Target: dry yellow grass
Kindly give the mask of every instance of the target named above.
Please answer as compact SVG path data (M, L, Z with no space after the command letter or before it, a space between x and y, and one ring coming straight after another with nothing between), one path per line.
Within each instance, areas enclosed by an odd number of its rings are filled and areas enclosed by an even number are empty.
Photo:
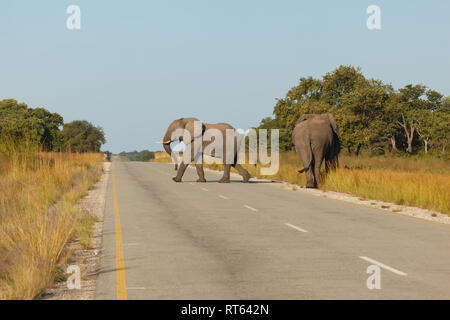
M86 193L101 174L101 162L103 158L101 154L38 153L36 148L28 146L1 145L0 150L0 299L33 299L54 282L56 267L67 242L81 231L85 232L83 213L74 208L75 202Z
M150 159L149 162L155 162L164 163L168 163L172 162L172 160L170 156L168 154L167 157L163 156L156 159Z
M385 170L342 169L341 169L338 169L327 176L323 185L323 189L349 193L360 197L385 201L403 205L407 205L416 206L450 214L450 175L446 174L405 172L401 171Z
M450 165L449 161L431 158L417 159L387 157L351 156L340 156L340 169L330 172L326 177L322 176L323 181L321 185L322 189L348 193L364 198L380 200L399 204L415 206L450 214ZM305 186L305 175L296 173L302 166L296 153L290 152L280 154L280 170L273 178Z
M397 171L421 173L435 173L450 174L450 161L437 158L426 157L424 158L405 158L386 156L377 156L371 157L366 155L354 156L342 155L340 158L341 167L348 169L375 169Z

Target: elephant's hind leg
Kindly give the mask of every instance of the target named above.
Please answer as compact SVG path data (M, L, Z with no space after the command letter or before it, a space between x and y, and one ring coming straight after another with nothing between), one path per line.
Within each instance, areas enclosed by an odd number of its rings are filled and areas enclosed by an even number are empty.
M321 161L316 161L314 168L314 178L315 188L318 188L319 186L320 180L321 182L320 173Z
M315 188L318 188L319 184L321 180L320 174L320 170L323 160L323 152L321 149L317 148L315 148L314 150L313 148L314 165L312 169L311 167L311 170L314 169L314 182Z
M196 165L196 169L199 179L198 178L197 182L206 182L206 180L204 174L203 164L196 164L195 167Z
M241 164L237 163L233 165L233 166L243 178L243 182L245 183L248 182L251 177L249 173Z
M314 168L314 160L311 148L309 144L310 143L300 143L297 145L296 143L296 150L301 150L298 152L299 154L304 167L306 178L306 188L315 188L315 182L313 170Z
M313 168L311 167L309 167L305 173L306 177L306 188L316 188L316 186L313 172Z
M177 182L181 182L185 171L188 166L188 164L185 164L183 161L179 166L178 171L176 177L172 177L173 181Z
M225 164L224 167L224 172L223 176L219 181L219 183L229 183L230 181L230 173L231 165L229 164Z

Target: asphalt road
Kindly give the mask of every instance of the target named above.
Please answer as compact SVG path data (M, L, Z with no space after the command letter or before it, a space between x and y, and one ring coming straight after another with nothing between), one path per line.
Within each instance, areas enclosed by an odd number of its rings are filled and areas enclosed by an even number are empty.
M182 183L175 183L170 179L174 174L173 165L158 163L116 162L109 182L104 225L102 261L97 287L97 299L348 299L450 299L450 227L388 213L335 200L329 200L273 187L265 183L243 183L235 179L229 184L219 184L220 173L206 173L207 183L194 183L197 178L194 168L187 170ZM367 280L371 275L366 272L371 265L379 266L381 289L368 289Z

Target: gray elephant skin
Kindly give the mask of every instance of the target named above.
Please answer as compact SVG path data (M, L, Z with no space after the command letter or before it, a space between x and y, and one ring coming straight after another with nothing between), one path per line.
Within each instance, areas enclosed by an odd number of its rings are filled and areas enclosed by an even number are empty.
M317 188L320 181L320 167L325 159L325 167L327 174L330 169L335 169L338 165L338 156L340 151L339 130L336 122L332 114L304 114L296 122L292 135L292 140L296 150L298 152L304 167L299 173L306 172L306 188Z
M216 129L221 132L223 139L223 150L217 154L211 154L211 156L221 158L227 154L227 138L226 129L233 130L236 134L236 130L230 125L226 123L209 124L201 122L202 130L201 135L196 137L194 131L194 121L200 121L196 118L180 118L172 122L167 129L163 139L163 148L168 154L172 156L172 151L170 143L174 141L182 141L184 137L178 137L173 140L172 133L178 129L183 129L189 131L192 141L184 141L186 148L190 148L191 152L191 158L189 163L181 162L178 166L177 161L173 156L172 158L176 164L177 176L172 178L176 182L181 182L184 173L190 162L195 161L195 165L198 176L197 182L206 182L204 175L203 163L197 163L198 157L203 157L203 150L209 145L214 142L214 138L209 141L204 141L203 136L206 131L210 129ZM221 183L230 183L230 173L231 167L235 168L243 178L243 182L247 182L250 178L250 174L237 162L238 158L238 142L237 135L235 135L233 144L234 146L234 158L231 164L226 164L224 161L224 172L223 177L218 181ZM195 145L201 145L202 149L199 151L194 149ZM199 139L199 143L194 144L194 139Z

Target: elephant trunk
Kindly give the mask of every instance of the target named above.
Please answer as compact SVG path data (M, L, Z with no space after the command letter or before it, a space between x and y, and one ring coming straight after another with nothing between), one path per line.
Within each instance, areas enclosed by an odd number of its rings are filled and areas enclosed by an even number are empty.
M163 144L163 147L167 154L168 153L170 155L172 154L172 150L170 144L171 143L167 143L167 142Z
M172 150L170 145L172 141L171 138L171 136L172 132L168 130L165 135L163 141L163 147L166 153L168 153L171 157L173 161L175 164L175 170L179 169L178 168L178 163L177 158L173 153L172 155Z

